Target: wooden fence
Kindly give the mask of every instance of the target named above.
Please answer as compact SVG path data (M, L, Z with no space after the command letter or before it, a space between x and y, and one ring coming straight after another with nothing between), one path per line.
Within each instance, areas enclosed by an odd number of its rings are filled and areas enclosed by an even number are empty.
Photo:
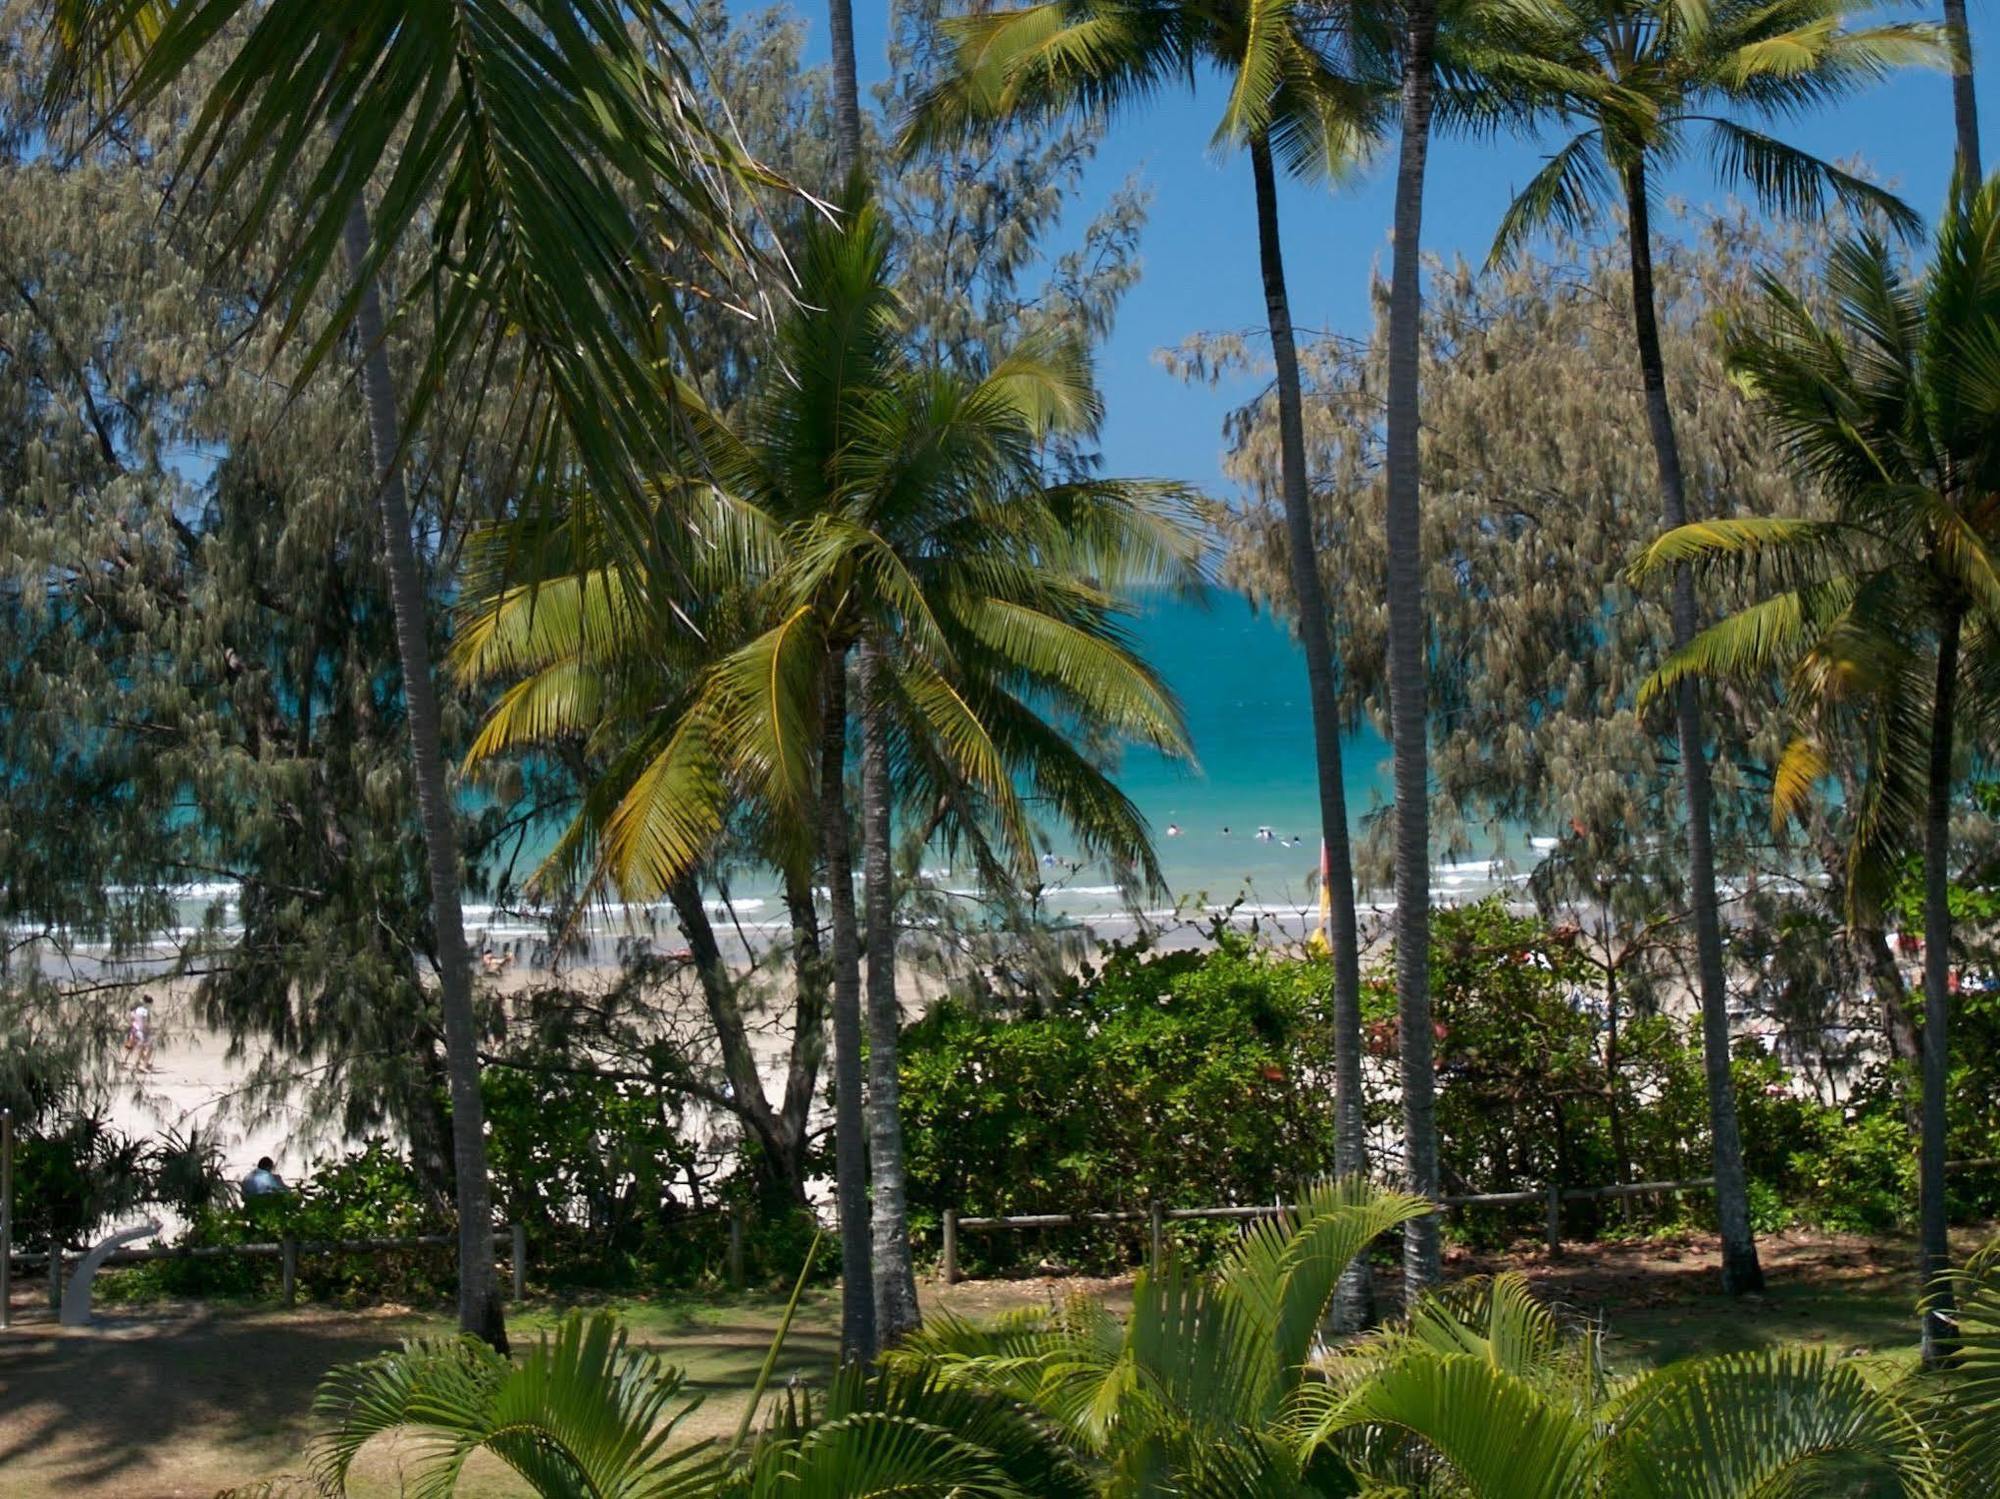
M286 1237L276 1241L221 1245L175 1246L114 1250L99 1261L101 1268L174 1260L279 1258L283 1303L291 1307L296 1301L298 1259L302 1256L400 1251L457 1245L457 1234L431 1234L402 1237L371 1237L323 1240L303 1240ZM25 1251L0 1254L0 1299L7 1296L14 1268L43 1268L48 1275L51 1307L61 1305L66 1267L85 1258L82 1254ZM527 1238L524 1224L516 1224L494 1231L494 1244L508 1246L513 1300L524 1300L527 1268ZM4 1298L0 1300L0 1329L8 1325L9 1309Z
M1175 1221L1253 1219L1274 1216L1291 1205L1167 1208L1156 1202L1143 1211L1084 1211L1069 1213L976 1217L961 1217L954 1208L944 1210L942 1229L942 1274L947 1284L959 1282L959 1235L966 1231L1023 1231L1099 1224L1148 1223L1148 1264L1157 1269L1164 1256L1164 1225ZM1562 1189L1554 1183L1531 1190L1441 1196L1437 1201L1438 1211L1477 1206L1521 1206L1538 1203L1545 1205L1544 1235L1551 1257L1562 1254L1562 1203L1713 1190L1713 1177L1682 1181L1655 1181ZM1946 1161L1946 1172L2000 1167L2000 1156Z
M1148 1263L1156 1269L1164 1258L1165 1225L1172 1222L1207 1220L1247 1220L1274 1216L1288 1209L1290 1204L1172 1208L1154 1202L1144 1211L1105 1211L962 1218L954 1208L944 1211L942 1230L942 1274L947 1284L959 1281L959 1235L967 1231L1021 1231L1089 1225L1145 1222L1148 1226ZM1443 1196L1437 1200L1438 1211L1477 1206L1521 1206L1539 1203L1545 1208L1545 1234L1551 1256L1562 1253L1562 1203L1714 1189L1713 1177L1684 1181L1659 1181L1564 1189L1554 1184L1532 1190Z

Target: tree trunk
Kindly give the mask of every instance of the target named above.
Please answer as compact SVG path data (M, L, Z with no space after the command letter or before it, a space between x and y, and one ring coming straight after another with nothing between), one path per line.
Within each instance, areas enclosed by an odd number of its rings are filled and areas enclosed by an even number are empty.
M1940 630L1933 704L1924 838L1925 921L1924 936L1925 1017L1922 1039L1923 1088L1919 1194L1920 1270L1927 1301L1922 1330L1922 1356L1926 1366L1934 1366L1956 1351L1956 1323L1949 1283L1941 1278L1950 1267L1945 1176L1947 1116L1949 987L1951 958L1950 867L1950 799L1961 618L1955 607L1946 615Z
M783 1121L769 1105L748 1037L747 1026L696 879L691 874L674 881L667 893L688 943L710 1021L717 1036L735 1115L755 1138L763 1158L764 1195L769 1199L782 1198L803 1206L806 1200L801 1142L785 1135Z
M1605 995L1607 1012L1606 1069L1608 1088L1608 1116L1614 1156L1614 1184L1622 1185L1631 1179L1630 1152L1621 1103L1617 966L1608 963L1605 972ZM1623 1199L1628 1219L1631 1198Z
M1275 174L1267 138L1258 135L1251 143L1262 275L1275 368L1280 432L1280 484L1286 519L1289 565L1299 634L1305 653L1332 927L1335 1129L1335 1173L1342 1177L1365 1175L1367 1168L1362 1092L1358 936L1341 741L1341 717L1330 635L1330 616L1317 563L1303 434L1302 389L1282 258ZM1343 1279L1333 1311L1337 1331L1355 1331L1369 1320L1372 1296L1367 1260L1358 1256Z
M1407 1189L1434 1199L1439 1191L1432 1025L1429 986L1429 918L1426 624L1422 596L1419 349L1421 310L1421 222L1433 95L1433 50L1437 20L1435 0L1411 0L1405 8L1405 41L1401 93L1402 130L1394 198L1387 393L1386 520L1389 668L1395 809L1395 944ZM1406 1305L1440 1278L1439 1230L1434 1214L1408 1223L1404 1237L1404 1288Z
M1712 793L1694 682L1684 678L1674 695L1688 821L1689 891L1695 929L1705 1071L1710 1110L1717 1209L1722 1242L1724 1289L1733 1296L1762 1290L1763 1279L1749 1218L1746 1178L1733 1093L1725 973L1715 879L1712 825ZM1687 523L1688 515L1678 443L1666 389L1650 256L1650 226L1644 161L1626 171L1634 323L1650 431L1660 476L1665 525L1671 529ZM1696 608L1692 570L1684 563L1674 569L1671 616L1673 648L1683 648L1696 634Z
M858 929L853 890L852 855L845 792L847 722L846 651L842 648L829 654L823 697L820 805L821 830L829 895L833 1000L837 1200L840 1223L842 1279L841 1359L849 1364L871 1362L878 1348L873 1300L861 1042L861 989Z
M921 1326L910 1246L898 1075L900 1007L896 983L896 941L892 860L892 802L883 679L887 669L879 648L872 641L861 648L862 801L866 950L866 1011L868 1031L868 1119L876 1337L887 1348Z
M1955 165L1959 180L1961 199L1969 202L1980 186L1981 156L1974 86L1973 55L1965 0L1944 0L1943 13L1947 42L1952 60L1952 86L1955 129Z
M805 1146L809 1121L826 1050L827 972L821 946L816 907L809 872L788 868L785 873L785 900L793 931L793 958L796 994L793 1033L780 1116L785 1137L797 1142L800 1160L797 1170L803 1180Z
M835 131L837 191L843 189L852 175L861 169L860 115L851 0L828 0L830 50L833 72L833 103Z
M425 848L439 966L440 1001L451 1112L459 1245L459 1327L503 1351L508 1347L504 1319L493 1278L494 1246L470 959L464 936L456 819L444 768L440 718L427 633L426 596L402 473L400 422L385 342L386 322L379 284L372 276L363 284L355 321L361 354L360 378L408 720L417 805ZM344 250L356 273L366 261L371 231L358 202L344 225Z

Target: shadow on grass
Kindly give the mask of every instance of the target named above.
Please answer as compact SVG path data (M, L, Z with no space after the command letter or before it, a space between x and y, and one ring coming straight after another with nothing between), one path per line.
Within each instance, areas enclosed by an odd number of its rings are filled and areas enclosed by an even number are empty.
M31 1473L51 1491L152 1492L130 1486L140 1475L178 1469L177 1452L198 1441L206 1458L240 1454L245 1470L260 1467L273 1452L298 1451L311 1427L311 1395L333 1366L374 1356L426 1325L418 1319L396 1317L342 1318L237 1312L223 1315L152 1306L143 1310L113 1309L101 1314L99 1329L60 1332L50 1320L30 1323L0 1338L0 1472Z

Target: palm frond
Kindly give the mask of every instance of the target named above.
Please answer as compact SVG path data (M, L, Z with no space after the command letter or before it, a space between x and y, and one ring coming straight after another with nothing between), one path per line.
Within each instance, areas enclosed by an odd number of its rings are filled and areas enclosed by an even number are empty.
M469 1338L412 1340L396 1353L334 1370L316 1396L315 1411L331 1424L314 1451L314 1476L330 1491L341 1491L360 1448L377 1435L408 1428L414 1434L414 1493L420 1499L442 1499L453 1491L464 1463L476 1450L490 1450L543 1494L644 1494L653 1499L690 1499L713 1492L723 1469L706 1442L676 1447L676 1426L698 1402L682 1399L682 1379L653 1356L627 1349L624 1333L610 1313L570 1314L551 1337L545 1335L517 1366Z
M1712 166L1723 181L1744 183L1766 209L1793 217L1819 217L1831 201L1860 214L1879 214L1905 236L1914 236L1922 227L1922 219L1894 193L1771 136L1726 119L1712 119L1708 125Z
M503 341L520 352L519 430L537 435L526 462L543 479L576 462L603 488L632 536L642 532L647 479L672 463L680 436L657 374L670 353L668 270L657 249L674 244L721 262L741 263L729 193L748 168L728 142L707 128L685 62L697 45L682 13L656 0L419 0L392 6L329 6L314 0L59 0L55 24L70 56L60 80L72 89L116 78L103 110L112 118L155 102L224 34L242 39L179 143L177 179L206 186L226 254L255 243L273 255L268 299L284 338L305 337L301 379L325 361L355 319L362 291L405 246L428 245L404 305L433 307L435 321L405 416L417 428L439 390L456 389L464 370L491 370L484 352ZM362 263L336 271L345 236L357 221L369 226ZM279 233L280 206L294 186L306 211L289 233ZM337 285L332 314L308 329L319 289Z
M1951 1473L1959 1483L1958 1492L1973 1492L2000 1468L2000 1240L1993 1240L1948 1277L1957 1315L1958 1354L1945 1368L1933 1427L1943 1434Z
M1854 1480L1858 1470L1896 1485L1895 1492L1919 1495L1934 1492L1939 1474L1924 1435L1912 1412L1885 1390L1874 1387L1851 1362L1839 1362L1822 1350L1784 1349L1717 1356L1675 1363L1641 1380L1617 1400L1607 1417L1613 1429L1605 1450L1607 1480L1613 1491L1649 1499L1693 1493L1740 1494L1791 1492L1835 1470Z
M1602 154L1602 136L1595 129L1578 134L1557 151L1513 199L1504 212L1488 256L1488 266L1509 262L1535 234L1551 227L1572 235L1583 231L1598 203L1613 195L1615 186Z
M1627 580L1640 585L1679 564L1751 559L1778 551L1826 551L1845 539L1846 529L1841 523L1788 517L1737 517L1693 522L1670 530L1651 542L1627 570Z

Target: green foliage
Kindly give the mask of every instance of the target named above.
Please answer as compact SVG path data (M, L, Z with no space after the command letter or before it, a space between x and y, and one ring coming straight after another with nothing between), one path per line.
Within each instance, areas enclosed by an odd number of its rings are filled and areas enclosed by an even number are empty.
M1084 1299L979 1327L945 1318L908 1340L877 1369L844 1369L823 1395L793 1390L752 1445L677 1444L673 1433L692 1408L678 1373L629 1348L609 1314L573 1314L517 1366L470 1339L428 1340L328 1376L316 1406L328 1429L313 1443L316 1477L336 1492L360 1448L394 1429L414 1433L412 1476L430 1492L448 1493L467 1455L484 1448L515 1468L537 1495L979 1495L1017 1499L1174 1493L1203 1499L1391 1493L1411 1499L1739 1499L1803 1492L1984 1499L2000 1437L2000 1245L1987 1248L1954 1275L1964 1354L1936 1377L1902 1376L1816 1350L1785 1348L1693 1358L1620 1381L1606 1373L1594 1330L1578 1334L1512 1274L1428 1293L1405 1319L1327 1349L1316 1335L1344 1267L1373 1238L1425 1209L1422 1202L1354 1183L1311 1188L1298 1209L1248 1233L1212 1278L1176 1266L1138 1278L1126 1318Z
M595 1075L553 1050L514 1055L507 1066L488 1069L483 1083L497 1217L527 1226L537 1280L551 1285L617 1288L721 1285L728 1275L729 1207L749 1183L743 1178L709 1184L711 1205L697 1210L682 1205L693 1188L698 1200L704 1174L714 1172L713 1158L684 1127L666 1092L644 1079ZM751 1285L777 1285L795 1275L813 1241L815 1227L808 1213L765 1210L745 1212L744 1273ZM831 1251L815 1257L814 1279L831 1273Z
M303 1241L409 1237L450 1233L450 1224L405 1157L378 1138L357 1150L316 1160L305 1178L286 1194L212 1205L194 1215L174 1243L184 1247L273 1243L287 1236ZM353 1303L384 1299L421 1303L443 1298L455 1283L453 1247L445 1245L413 1249L301 1255L297 1261L298 1291L303 1297ZM272 1296L280 1286L279 1259L223 1256L210 1258L165 1259L124 1270L106 1282L110 1294L123 1299L219 1295Z
M1291 1193L1332 1160L1331 1039L1325 962L1286 962L1225 934L1216 951L1161 953L1134 946L1117 948L1069 994L1016 1018L978 1014L948 1002L903 1032L901 1090L913 1222L933 1227L947 1205L967 1215L1064 1211L1077 1208L1142 1210L1153 1199L1171 1206L1266 1202ZM997 1269L1050 1251L1074 1263L1103 1267L1126 1261L1138 1241L1132 1231L1101 1230L1037 1240L1019 1235L966 1236L960 1252L971 1269Z
M466 1459L481 1449L501 1459L543 1496L641 1495L665 1499L714 1493L721 1466L709 1443L676 1442L675 1429L698 1402L684 1396L680 1374L663 1368L657 1357L632 1350L609 1312L589 1317L574 1313L551 1338L544 1336L518 1365L471 1338L411 1340L398 1353L334 1371L320 1390L315 1409L331 1426L314 1448L315 1477L327 1492L343 1492L349 1468L362 1447L375 1436L412 1426L426 1435L415 1456L420 1493L449 1494Z
M1169 1206L1251 1204L1288 1196L1333 1147L1325 961L1280 957L1225 934L1216 950L1163 953L1123 947L1056 996L1011 1014L945 1003L904 1032L901 1081L914 1221L933 1231L947 1206L967 1216L1144 1209L1155 1198ZM1708 1108L1695 1018L1655 1011L1645 990L1620 998L1614 1047L1602 972L1587 962L1576 935L1493 901L1433 913L1433 960L1441 1158L1448 1192L1505 1191L1706 1177ZM1825 1103L1772 1052L1746 1041L1732 1062L1753 1205L1764 1229L1802 1222L1838 1230L1886 1233L1910 1223L1914 1164L1908 1125L1886 1080L1869 1080L1842 1103ZM961 1236L960 1261L974 1275L1031 1266L1043 1258L1094 1271L1132 1263L1144 1249L1144 1225ZM1693 1194L1565 1204L1565 1234L1580 1239L1712 1221L1709 1199ZM1396 1036L1387 966L1364 991L1371 1124L1392 1124ZM1980 1088L1990 1072L1966 1060L1975 1036L1961 1026L1952 1151L1967 1158L1997 1153ZM1452 1233L1485 1246L1540 1233L1540 1204L1454 1211ZM2000 1172L1969 1172L1954 1181L1959 1212L1990 1211ZM1232 1230L1184 1224L1169 1230L1189 1253L1226 1242Z

